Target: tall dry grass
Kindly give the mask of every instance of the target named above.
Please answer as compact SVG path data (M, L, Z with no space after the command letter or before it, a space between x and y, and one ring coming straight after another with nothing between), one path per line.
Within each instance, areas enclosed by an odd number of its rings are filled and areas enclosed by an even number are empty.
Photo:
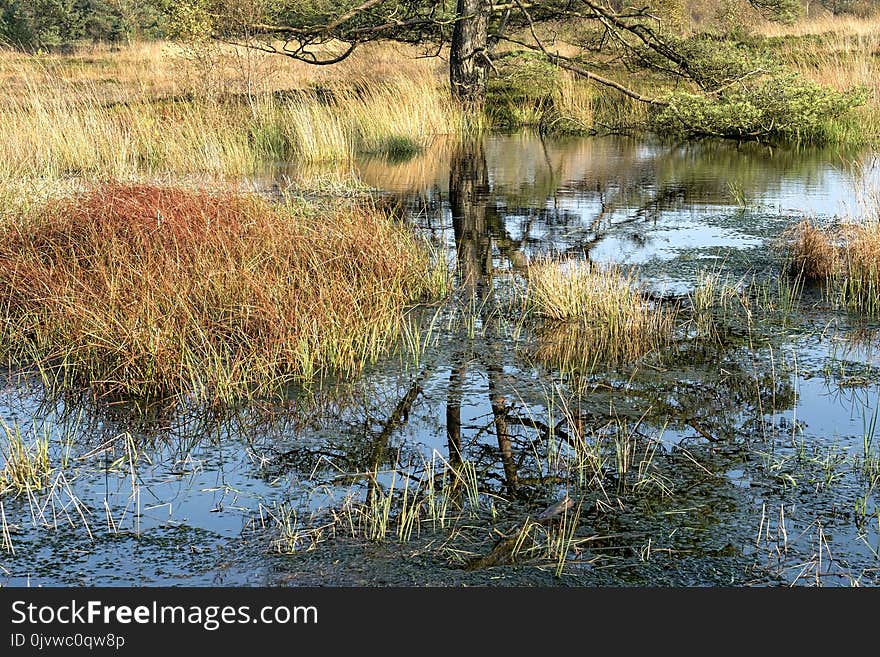
M356 80L385 80L397 78L447 80L443 62L437 58L419 58L419 49L389 42L366 44L341 63L331 66L315 66L277 55L219 44L193 46L165 41L135 41L122 46L105 44L79 45L72 51L31 54L9 49L0 49L0 86L4 91L4 104L27 91L27 81L35 70L44 73L69 96L76 97L82 88L96 88L107 102L125 101L134 94L156 99L200 95L263 93L314 88L340 88Z
M840 253L835 236L832 231L810 220L802 220L788 230L785 237L788 242L789 257L788 262L789 272L793 275L802 277L805 281L827 281L835 274L840 271Z
M846 224L841 228L842 259L843 279L840 284L843 301L850 308L873 317L880 316L880 219L872 218L863 222Z
M345 160L356 153L396 153L422 150L437 135L456 134L464 128L466 120L452 102L446 84L422 68L403 66L395 75L355 77L355 65L347 67L353 77L317 77L292 80L289 73L261 80L259 86L230 76L216 83L212 94L183 83L171 84L167 64L150 73L143 63L156 61L156 51L137 45L133 53L124 50L75 63L7 52L0 54L0 76L7 91L5 102L0 105L0 140L4 145L4 157L0 163L0 179L79 176L94 179L127 179L150 175L205 174L223 177L250 173L278 160L304 162ZM109 65L112 84L95 72Z
M813 17L806 17L793 23L766 21L758 25L757 31L764 36L775 37L803 36L821 34L843 34L859 36L875 35L880 29L880 15L869 18L859 17L852 14L826 14Z
M374 208L336 201L322 207L270 204L256 198L227 193L210 194L169 187L110 184L55 201L0 228L0 357L15 364L36 366L50 384L59 387L81 386L107 393L138 396L189 393L225 400L256 390L272 389L290 380L308 380L327 372L354 373L386 352L398 337L406 305L440 293L445 283L445 264L434 262L427 248L408 230Z

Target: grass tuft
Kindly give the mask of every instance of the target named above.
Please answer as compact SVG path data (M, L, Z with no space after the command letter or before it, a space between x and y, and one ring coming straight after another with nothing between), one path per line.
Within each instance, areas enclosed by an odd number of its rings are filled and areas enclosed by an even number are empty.
M0 496L10 491L16 495L29 491L39 491L45 487L53 470L49 454L49 441L47 436L37 436L32 443L26 442L17 424L11 427L1 421L2 427L2 445L0 445L0 454L5 462L0 472Z
M828 280L842 305L854 312L862 313L872 317L880 316L880 220L870 217L858 222L852 221L843 223L833 228L820 228L808 220L802 221L789 231L789 268L793 273L800 274L807 280Z
M838 250L835 246L833 237L828 230L819 226L813 221L806 219L799 222L786 232L789 248L788 270L791 274L801 276L807 281L827 281L840 267Z
M208 193L177 188L112 183L49 202L29 214L8 222L0 230L0 341L3 359L22 365L36 365L52 386L86 386L101 392L140 396L194 393L221 399L234 398L249 389L268 389L290 380L308 380L328 372L354 373L386 352L400 333L405 306L438 295L444 289L443 263L434 259L427 246L404 227L373 206L338 200L321 203L274 205L256 198L230 193Z
M549 260L531 265L528 272L527 304L531 311L547 320L540 331L536 356L543 361L580 369L599 363L619 364L633 361L671 341L674 325L674 312L658 302L649 301L644 284L638 281L633 272L627 272L615 265L599 266L583 260L568 259L561 261Z

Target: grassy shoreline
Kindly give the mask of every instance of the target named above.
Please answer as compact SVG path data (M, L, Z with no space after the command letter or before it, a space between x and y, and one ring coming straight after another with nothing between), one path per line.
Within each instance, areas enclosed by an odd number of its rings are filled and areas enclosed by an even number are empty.
M5 53L5 68L17 65L16 84L0 113L0 140L4 143L6 156L0 166L0 179L84 177L92 180L203 174L222 179L245 175L278 161L312 162L345 161L357 153L397 156L420 151L437 135L463 132L465 117L458 113L434 79L405 74L379 82L326 88L310 85L281 94L268 89L251 94L206 95L193 92L168 96L159 93L161 74L140 86L121 83L118 89L105 89L86 66L66 70L63 61L48 65L38 58Z
M192 51L171 43L136 43L126 47L88 46L67 54L26 54L9 50L0 51L0 85L5 91L0 113L0 139L7 155L0 164L0 181L29 178L146 179L195 174L228 179L250 174L271 162L341 162L366 153L402 159L424 149L438 136L469 136L491 128L510 129L529 127L555 135L663 131L687 138L716 129L712 121L728 121L741 101L735 96L715 116L686 96L676 83L655 73L628 71L620 61L600 63L610 77L651 96L674 98L675 113L661 112L614 92L578 79L538 59L503 59L496 78L490 84L485 116L466 115L451 100L443 64L437 60L417 59L415 50L389 44L375 44L335 67L313 67L268 54L227 49ZM785 107L764 107L757 123L783 118L793 121L778 138L807 143L814 139L833 145L871 145L880 139L880 19L803 20L793 26L757 25L744 35L720 36L724 58L734 51L771 57L786 75L794 75L791 88L779 90L795 107L801 102L837 102L809 85L842 94L840 108L847 108L846 95L852 91L856 106L829 120L798 126L799 116ZM698 115L696 124L681 112Z

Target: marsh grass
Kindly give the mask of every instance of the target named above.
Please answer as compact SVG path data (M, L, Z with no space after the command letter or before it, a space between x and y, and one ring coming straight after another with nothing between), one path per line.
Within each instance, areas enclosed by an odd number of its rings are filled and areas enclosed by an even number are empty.
M598 91L584 82L576 80L572 75L561 75L557 87L554 91L552 111L541 118L540 125L543 132L555 135L581 135L594 134L597 130L596 108Z
M688 295L679 317L683 319L682 325L687 340L722 347L747 339L751 342L762 332L756 330L759 324L764 327L789 325L795 317L803 295L804 277L796 272L796 265L790 268L792 275L775 277L764 280L753 274L751 278L733 276L718 268L702 270L698 272L695 286Z
M273 537L270 543L273 551L282 554L291 554L315 549L318 545L336 535L336 528L333 522L322 524L311 523L303 519L294 506L287 503L282 503L267 505L261 503L258 508L259 520L259 526L263 529L271 528Z
M639 281L633 271L628 272L615 265L599 266L586 261L568 259L560 261L553 259L529 265L525 308L545 321L538 330L538 342L535 354L536 359L567 369L591 370L597 364L619 364L633 361L671 342L676 309L666 307L659 301L649 301L645 284Z
M876 437L877 433L878 412L880 412L880 406L876 406L869 417L865 416L863 420L865 424L863 431L863 437L862 470L868 486L869 492L880 485L880 449L877 449L878 442Z
M3 467L0 471L0 496L6 493L18 495L28 492L39 492L46 487L55 468L52 463L49 452L49 435L35 435L31 441L26 440L17 424L10 426L1 421L3 434L0 454L4 461Z
M4 360L36 368L53 388L86 387L101 393L138 397L184 393L223 401L256 390L268 390L289 380L310 380L328 372L355 373L387 351L399 335L406 305L436 296L446 266L433 258L428 248L409 231L372 206L331 200L317 207L300 204L272 205L253 197L141 185L108 184L49 204L4 226L0 234L0 328Z
M10 79L10 93L0 108L0 140L4 145L4 157L0 167L0 179L82 176L92 179L127 179L166 174L204 174L221 178L250 173L279 160L302 162L344 161L357 153L380 154L401 159L423 150L438 135L458 133L479 123L468 120L454 105L444 83L420 69L404 67L394 75L358 77L330 80L318 87L300 79L298 86L281 91L267 85L246 94L216 88L212 94L181 92L156 79L163 73L142 72L142 77L117 70L124 63L140 71L137 57L122 53L115 69L120 82L109 88L93 69L102 62L74 65L0 51L0 75ZM5 70L14 62L14 75Z
M844 304L849 308L872 317L880 316L880 220L872 218L859 223L845 224L842 228L842 279L840 283L840 293Z
M809 219L802 220L788 232L789 271L795 272L807 280L824 280L828 282L830 291L841 305L851 311L873 317L880 315L880 220L874 217L868 217L861 221L848 221L831 228L821 228Z
M790 273L813 282L826 282L839 271L840 265L839 258L840 254L835 242L835 237L828 228L819 226L816 222L804 219L787 231L786 235L789 245L789 257L787 266Z
M554 522L548 523L537 522L530 519L525 522L513 541L510 558L513 562L535 560L553 563L555 576L560 578L573 551L577 550L581 543L592 541L594 537L581 538L577 536L582 513L583 499L575 505L572 501L571 508L566 508Z
M34 425L25 431L16 423L0 422L0 457L3 461L0 474L0 548L15 556L13 537L29 519L32 526L42 530L57 530L62 527L83 528L89 537L93 538L90 520L92 513L72 489L78 474L72 466L71 451L74 435L67 432L57 435L47 427Z
M380 542L391 539L403 543L421 535L423 531L449 530L466 518L475 518L484 511L483 497L480 492L474 463L466 461L452 463L435 452L430 459L426 459L417 473L409 472L397 467L389 471L375 470L368 474L369 484L365 498L361 501L354 495L349 495L347 502L336 512L337 522L347 528L351 537L361 537L374 542Z
M696 285L690 294L690 315L689 322L692 337L718 343L723 343L726 326L731 316L738 317L743 307L741 282L732 279L719 269L703 270L698 273Z
M356 484L343 494L341 503L314 511L306 517L289 504L260 507L260 527L271 532L273 537L270 543L276 552L287 553L312 549L328 538L344 537L376 543L391 541L406 543L419 539L424 532L433 533L441 530L454 533L456 527L465 519L473 519L486 512L487 502L478 487L478 479L474 464L466 461L453 463L436 453L416 467L408 468L398 462L390 469L375 468L356 478L366 480L366 486Z

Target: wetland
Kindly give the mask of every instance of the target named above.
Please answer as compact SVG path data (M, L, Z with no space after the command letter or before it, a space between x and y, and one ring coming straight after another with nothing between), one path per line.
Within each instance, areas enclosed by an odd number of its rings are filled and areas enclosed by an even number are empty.
M629 137L550 137L529 132L433 141L416 155L361 155L350 162L348 200L390 218L394 227L371 223L371 235L405 229L426 243L436 273L406 304L380 350L348 357L358 365L287 377L271 370L276 385L220 394L216 385L185 385L171 394L66 385L65 370L28 367L20 356L5 369L0 395L6 483L18 492L0 495L0 582L7 585L172 586L460 586L876 586L880 581L880 440L877 436L879 325L841 300L831 279L810 281L789 273L791 229L806 218L826 227L859 217L876 222L880 171L877 153L863 149L782 148L713 140L681 142ZM278 162L238 184L278 207L301 201L323 202L303 181L334 176L319 166ZM409 256L379 251L333 242L350 260L388 258L384 272ZM369 296L345 297L340 317L369 314ZM361 290L365 278L342 266L331 274ZM600 300L580 307L579 284ZM399 311L374 304L383 319Z

